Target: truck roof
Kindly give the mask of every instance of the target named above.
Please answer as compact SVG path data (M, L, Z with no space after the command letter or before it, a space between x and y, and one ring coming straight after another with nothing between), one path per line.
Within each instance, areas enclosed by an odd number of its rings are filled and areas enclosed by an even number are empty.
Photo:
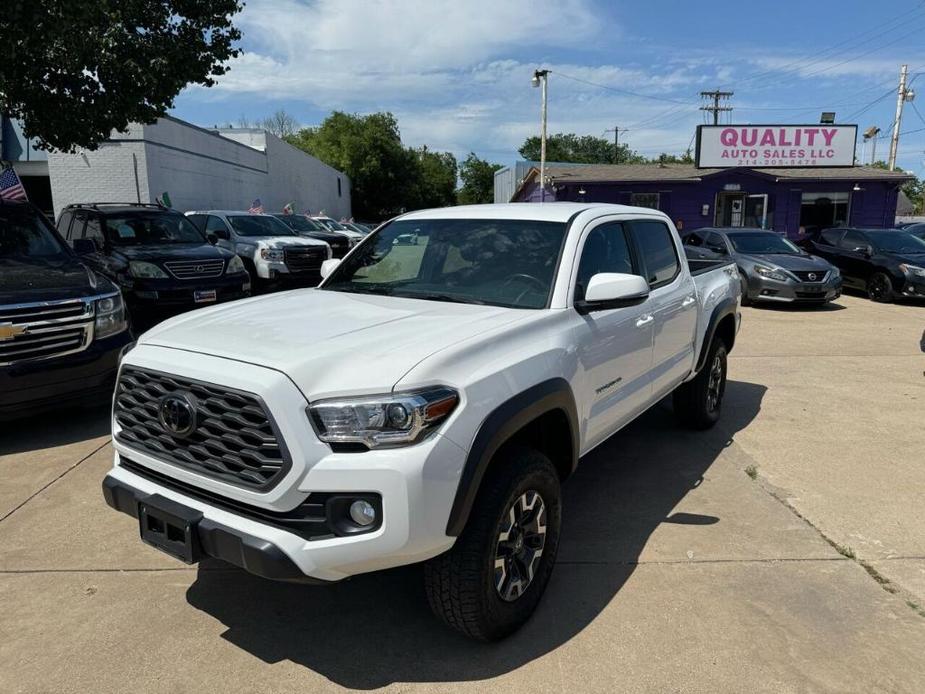
M513 219L560 222L566 222L578 213L595 209L603 209L616 214L636 213L641 214L661 214L655 209L603 203L547 202L549 203L512 203L469 205L413 211L398 218L404 220L427 219Z

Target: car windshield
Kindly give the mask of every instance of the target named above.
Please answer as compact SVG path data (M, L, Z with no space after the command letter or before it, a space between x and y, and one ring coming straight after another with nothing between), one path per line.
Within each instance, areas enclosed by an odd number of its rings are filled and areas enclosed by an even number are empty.
M0 205L0 259L41 258L51 259L64 258L70 255L51 228L39 214L27 208L21 210Z
M869 231L865 232L870 240L876 248L880 251L892 253L925 253L925 242L908 232L895 230Z
M726 233L736 251L745 254L802 254L801 250L788 240L773 232L751 232L747 233Z
M328 218L316 218L315 221L322 225L327 229L333 231L349 231L349 229L332 219Z
M326 231L322 226L302 215L285 215L276 217L291 228L297 231L307 232Z
M272 216L242 214L240 215L229 215L228 220L235 231L238 235L248 237L275 236L296 236L297 234L284 223Z
M907 227L902 230L920 239L925 239L925 222L920 224L914 224Z
M566 229L566 223L517 220L434 219L430 220L400 220L383 227L343 261L321 287L326 290L363 293L442 301L537 309L547 305Z
M187 244L202 244L207 241L200 231L183 215L171 213L154 213L152 214L135 214L120 216L111 216L106 218L106 237L112 244L121 246L134 245Z

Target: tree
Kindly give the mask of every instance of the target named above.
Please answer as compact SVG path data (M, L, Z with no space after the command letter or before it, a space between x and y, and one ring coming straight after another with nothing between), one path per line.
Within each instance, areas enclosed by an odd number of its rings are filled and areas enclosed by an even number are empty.
M925 214L925 180L915 177L914 179L903 184L900 188L913 204L913 215L920 215ZM884 161L880 160L873 163L872 166L889 171L889 165ZM897 166L896 171L905 171ZM914 175L910 170L907 174Z
M656 157L646 160L646 163L653 163L666 164L670 163L681 164L693 164L694 160L690 149L688 149L680 156L677 155L664 153L660 154Z
M432 151L424 146L418 149L413 150L418 164L416 195L409 202L408 209L419 209L454 205L456 201L457 161L453 153Z
M584 163L591 164L643 163L645 159L629 148L625 143L615 148L614 144L606 139L589 135L579 136L573 133L557 133L547 137L547 145L546 160L552 162ZM541 140L537 135L527 138L518 151L526 160L539 161L541 153Z
M295 134L298 124L295 118L284 110L280 109L270 116L264 118L257 121L256 127L261 128L282 139L285 139Z
M227 61L240 53L233 45L241 36L230 20L243 6L236 0L72 0L63 3L50 0L13 0L4 3L0 25L0 44L8 48L8 55L0 64L0 111L23 121L25 136L36 139L42 148L69 151L79 148L94 149L115 130L124 131L130 122L152 122L172 107L175 96L190 83L213 86L215 77L228 71Z
M482 159L471 151L460 167L460 177L463 184L458 194L458 201L462 204L475 204L490 203L494 201L494 173L503 167L499 164L494 164Z

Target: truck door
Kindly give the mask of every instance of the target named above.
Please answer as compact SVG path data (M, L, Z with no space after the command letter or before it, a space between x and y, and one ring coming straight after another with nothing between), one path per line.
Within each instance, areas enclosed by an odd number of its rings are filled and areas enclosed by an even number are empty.
M676 243L675 236L663 220L633 220L629 223L650 288L648 313L653 318L653 353L651 375L654 397L660 397L674 388L688 375L693 365L695 332L698 315L694 282L689 272L684 272L680 260L680 249Z
M652 350L652 324L647 301L639 305L589 312L578 316L575 339L579 367L577 397L582 420L586 423L586 448L597 444L648 406L651 398L651 384L649 378ZM590 277L601 272L642 274L623 222L602 222L586 230L575 281L573 301L581 301Z

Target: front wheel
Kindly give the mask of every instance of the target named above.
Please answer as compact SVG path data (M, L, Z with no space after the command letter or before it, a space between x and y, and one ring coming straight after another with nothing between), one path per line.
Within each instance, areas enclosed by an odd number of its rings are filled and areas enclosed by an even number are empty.
M430 606L438 617L448 625L477 640L492 641L505 637L523 625L533 613L549 581L556 557L561 521L560 481L554 466L546 456L532 449L512 448L501 452L483 483L465 528L452 549L425 564L425 588Z
M885 272L876 272L867 280L867 292L869 299L876 302L883 303L889 303L893 298L893 291L891 279Z
M704 367L694 378L678 387L673 393L673 402L675 413L684 425L697 429L706 429L712 427L719 421L727 377L727 349L722 339L714 338Z

